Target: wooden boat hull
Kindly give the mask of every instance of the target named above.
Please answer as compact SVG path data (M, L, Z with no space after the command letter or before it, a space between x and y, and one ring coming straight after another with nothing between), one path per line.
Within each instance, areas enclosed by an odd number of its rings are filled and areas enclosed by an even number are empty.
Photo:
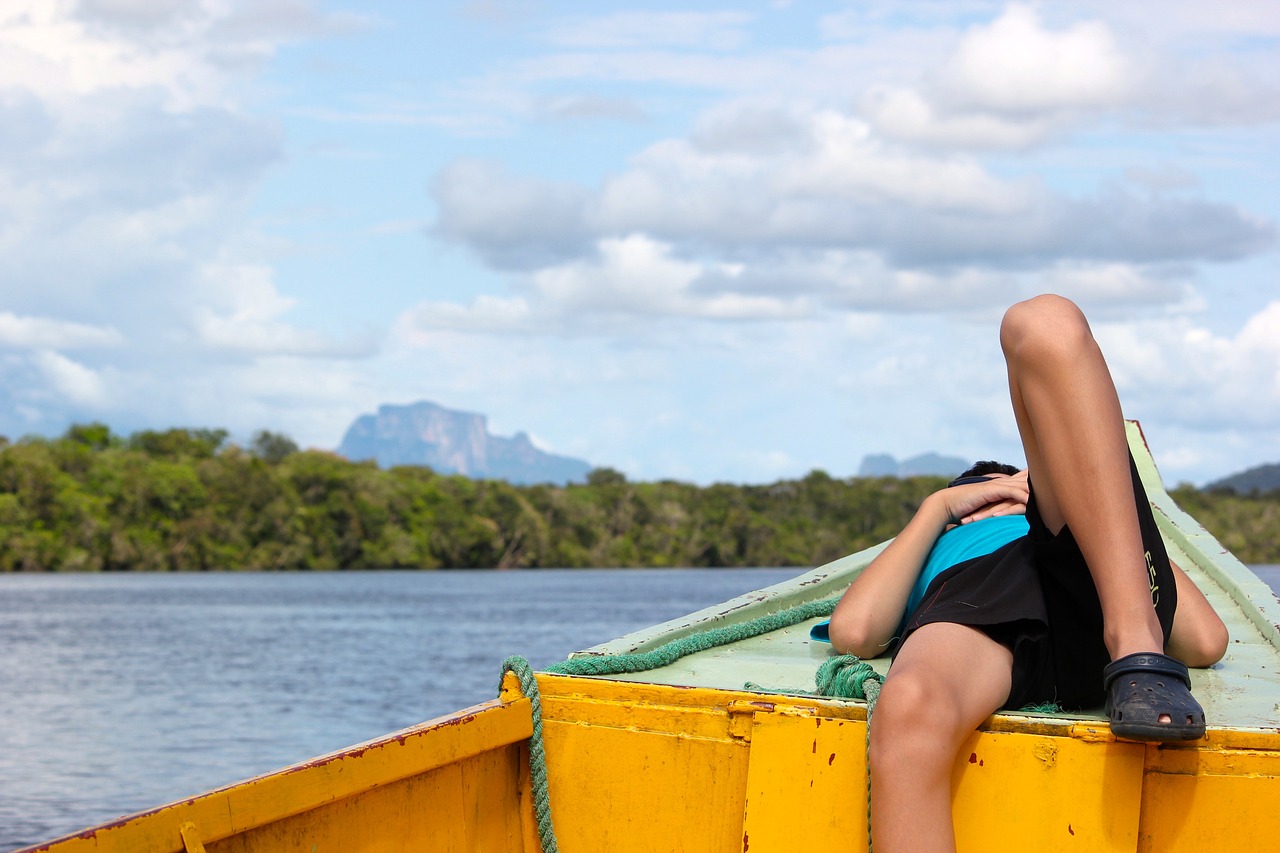
M564 851L758 851L866 848L865 704L741 688L745 678L801 687L827 653L807 640L807 623L687 658L658 672L610 679L539 674L553 818ZM1161 746L1117 741L1098 715L998 714L972 736L954 766L954 823L960 851L1243 851L1265 846L1280 835L1280 601L1167 497L1134 424L1130 442L1170 551L1225 617L1233 640L1225 661L1192 677L1211 724L1207 738L1191 744ZM539 851L528 768L531 706L510 674L497 700L317 759L34 848L29 851L149 853L248 851ZM704 628L752 617L839 592L879 549L871 549L781 585L583 652L597 654L644 650Z

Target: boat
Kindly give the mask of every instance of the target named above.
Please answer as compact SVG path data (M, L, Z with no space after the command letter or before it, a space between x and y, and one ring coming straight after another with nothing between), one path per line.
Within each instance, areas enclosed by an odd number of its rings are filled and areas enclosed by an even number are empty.
M790 613L787 625L685 655L648 671L608 675L506 672L496 699L356 746L34 847L23 853L291 851L669 851L866 850L867 842L866 774L867 702L813 695L815 671L830 657L829 648L808 639L821 603L838 595L883 545L838 560L782 583L578 653L570 661L604 661L648 653ZM1101 713L1001 712L987 719L961 752L954 769L954 822L960 851L1154 851L1251 850L1275 844L1280 824L1280 599L1169 498L1138 425L1128 424L1130 445L1170 554L1204 591L1227 625L1232 639L1225 659L1210 669L1193 670L1193 690L1204 706L1210 729L1200 742L1160 745L1116 740ZM889 662L875 659L869 667L883 675Z

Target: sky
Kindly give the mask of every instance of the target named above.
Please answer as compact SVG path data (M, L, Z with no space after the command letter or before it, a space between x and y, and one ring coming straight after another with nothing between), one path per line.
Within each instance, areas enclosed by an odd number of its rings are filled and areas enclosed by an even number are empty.
M335 449L353 419L382 405L425 401L487 415L492 433L528 432L538 446L644 479L765 483L818 469L846 478L868 453L1021 459L996 332L1007 306L1041 292L1061 293L1083 307L1112 369L1127 416L1139 419L1166 482L1202 483L1280 457L1280 4L1153 0L1029 4L964 0L623 3L486 0L387 2L321 0L7 0L0 8L0 434L58 436L74 423L101 421L119 433L175 427L224 428L243 444L260 428L285 433L304 446Z

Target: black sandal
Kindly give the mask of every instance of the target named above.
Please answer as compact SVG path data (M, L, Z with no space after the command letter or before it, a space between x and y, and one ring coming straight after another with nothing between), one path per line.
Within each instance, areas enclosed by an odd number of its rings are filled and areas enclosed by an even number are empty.
M1190 679L1187 667L1179 661L1159 653L1138 653L1123 657L1107 665L1103 670L1104 688L1107 692L1106 711L1110 719L1112 732L1118 737L1147 741L1183 741L1203 738L1205 731L1205 718L1202 708L1190 692ZM1161 715L1168 715L1169 722L1160 722Z

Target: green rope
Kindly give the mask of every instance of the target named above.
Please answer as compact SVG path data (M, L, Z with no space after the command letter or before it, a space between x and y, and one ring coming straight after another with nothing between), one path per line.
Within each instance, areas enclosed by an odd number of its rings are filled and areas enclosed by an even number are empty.
M1018 710L1025 712L1053 715L1061 715L1064 711L1063 706L1055 701L1049 701L1042 703L1029 703Z
M588 675L604 675L641 672L666 666L687 655L746 639L796 624L811 618L830 616L838 599L833 598L803 604L742 623L721 626L676 639L647 652L586 656L571 658L548 668L547 672L555 674Z
M641 672L666 666L685 656L794 625L811 618L830 616L838 600L833 598L803 604L742 623L717 627L676 639L647 652L585 656L568 659L547 669L547 673L572 675L606 675ZM558 848L551 817L545 747L543 742L541 702L536 680L526 659L514 655L504 660L502 673L515 672L525 696L530 699L533 723L529 754L534 808L543 853L557 853ZM870 852L870 775L869 770L870 718L882 679L869 665L850 655L831 658L820 667L816 676L817 696L864 699L868 702L867 729L868 769L868 847Z
M872 809L871 744L871 720L884 678L874 671L871 666L851 654L830 658L821 665L815 677L818 695L865 699L867 703L865 750L867 819L867 851L872 853L872 835L871 831Z
M878 694L883 678L868 664L853 655L842 655L829 658L819 668L815 676L817 695L830 697L862 699L873 701L869 693Z
M502 677L509 671L517 676L523 694L530 700L533 724L529 750L530 772L535 814L542 853L558 853L558 844L553 825L551 814L545 750L542 732L542 716L540 694L536 679L528 660L519 656L511 656L503 662ZM501 677L498 685L501 691Z

